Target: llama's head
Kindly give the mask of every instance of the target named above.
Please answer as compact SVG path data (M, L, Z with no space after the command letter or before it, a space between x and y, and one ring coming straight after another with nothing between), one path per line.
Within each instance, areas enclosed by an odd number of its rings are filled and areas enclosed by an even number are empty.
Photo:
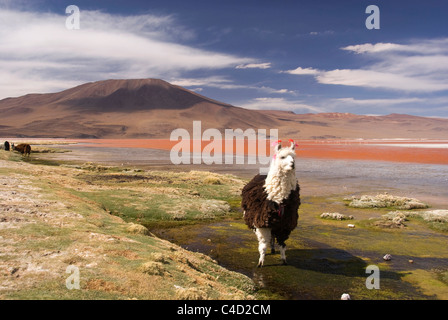
M295 171L295 155L296 157L295 150L296 145L293 140L289 140L291 144L287 147L282 148L281 141L279 141L274 150L275 152L271 165L276 171L284 172Z
M281 141L278 142L274 149L275 153L271 162L270 169L266 178L264 186L267 193L267 199L274 201L280 204L283 200L287 198L292 190L295 190L297 182L295 174L295 149L296 145L294 141L290 139L290 146L282 148Z

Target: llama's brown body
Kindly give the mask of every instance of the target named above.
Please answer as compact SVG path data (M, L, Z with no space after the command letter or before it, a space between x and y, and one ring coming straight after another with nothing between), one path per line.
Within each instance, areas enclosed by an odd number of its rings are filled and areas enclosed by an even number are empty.
M245 213L244 218L245 222L249 228L272 228L272 234L276 239L278 244L282 246L285 245L285 241L289 238L290 232L297 227L298 215L298 209L300 205L300 188L298 182L296 189L291 192L288 196L280 205L273 201L267 199L267 194L264 187L266 176L258 174L242 189L242 207Z
M20 152L21 154L26 156L27 155L29 156L31 152L31 146L28 144L23 144L23 143L14 147L14 150Z

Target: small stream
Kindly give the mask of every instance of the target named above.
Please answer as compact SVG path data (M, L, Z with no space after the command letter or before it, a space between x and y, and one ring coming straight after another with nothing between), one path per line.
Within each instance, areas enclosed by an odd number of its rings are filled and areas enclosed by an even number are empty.
M416 257L393 253L393 260L387 263L382 260L383 253L388 251L387 245L383 252L378 252L369 247L364 251L355 245L345 248L336 241L333 246L326 241L319 241L328 228L324 225L308 226L306 221L294 231L288 241L287 259L288 265L282 266L279 253L267 254L264 268L256 268L258 260L257 241L254 233L246 227L242 221L229 220L204 224L191 225L165 229L151 230L158 236L175 243L191 251L207 254L228 269L242 273L253 279L262 297L267 299L328 300L338 300L343 293L349 293L353 299L436 299L433 295L422 293L420 289L403 280L406 273L419 269L426 270L448 269L448 253L442 258ZM381 290L370 290L366 288L366 267L371 264L378 265L381 271ZM358 239L362 242L375 241L379 232L356 229L351 231L347 241ZM438 240L442 243L448 240L448 236L440 235ZM337 228L338 234L348 230ZM387 235L393 241L394 235ZM313 237L310 233L319 235ZM408 262L412 257L413 263Z

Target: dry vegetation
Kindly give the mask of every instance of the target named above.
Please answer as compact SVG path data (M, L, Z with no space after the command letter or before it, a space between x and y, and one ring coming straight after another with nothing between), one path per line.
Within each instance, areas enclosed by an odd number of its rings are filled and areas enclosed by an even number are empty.
M337 220L349 220L354 219L353 215L349 215L349 216L336 212L331 213L325 212L327 213L322 213L320 216L320 218L324 219Z
M374 196L368 195L363 195L359 197L352 196L354 197L343 199L347 201L350 201L349 206L355 208L392 208L402 210L420 209L424 209L429 207L428 205L416 199L412 198L396 196L390 195L386 193Z
M375 222L375 225L382 227L391 228L402 228L406 226L405 222L409 220L409 218L415 218L420 219L434 227L441 230L446 230L448 221L448 210L432 210L428 211L392 211L382 216L382 219Z

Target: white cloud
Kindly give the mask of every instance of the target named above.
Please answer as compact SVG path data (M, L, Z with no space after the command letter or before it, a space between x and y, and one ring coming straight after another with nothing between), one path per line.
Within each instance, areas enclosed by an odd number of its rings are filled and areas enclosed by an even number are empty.
M424 102L425 100L421 98L402 98L380 99L356 99L351 97L349 98L341 98L333 99L334 101L349 104L351 104L363 106L384 106L382 105L388 106L400 104L406 104L413 103Z
M372 53L397 50L402 50L404 51L406 47L402 45L391 43L381 43L373 44L367 43L365 44L357 45L353 45L341 48L342 50L351 51L352 51L358 54L367 53Z
M188 88L192 90L196 90L196 87L206 87L217 88L225 90L238 89L245 89L254 90L262 92L269 94L290 94L295 96L296 92L291 90L285 89L277 89L269 87L263 86L252 85L238 84L231 80L227 78L220 76L210 76L212 77L198 78L174 78L169 80L170 83L180 86Z
M189 88L194 87L207 87L223 89L227 90L234 89L257 89L256 87L245 85L236 84L231 80L221 76L210 76L212 77L198 78L172 78L169 82L176 85Z
M378 43L374 44L368 43L357 45L347 46L340 49L350 51L360 54L365 53L392 52L405 52L419 54L433 54L448 53L448 38L442 38L438 39L426 39L414 42L407 44L383 43Z
M285 73L300 75L313 75L319 83L326 84L362 87L409 92L423 92L428 93L448 90L448 38L440 39L424 40L407 44L381 43L373 44L369 43L344 47L341 50L367 55L375 62L361 69L345 69L323 70L299 67L293 70L285 71Z
M316 69L310 68L305 68L299 67L293 70L284 71L283 73L286 73L296 75L316 75L320 73L320 71Z
M271 68L271 63L250 63L248 64L243 64L236 66L236 69L267 69Z
M436 79L414 76L407 76L402 74L360 69L337 69L335 70L322 72L317 75L316 78L319 83L326 84L353 86L372 88L378 88L391 90L406 91L430 92L437 91L448 90L448 82L437 81Z
M171 16L156 16L152 15L122 16L108 14L97 11L81 11L80 30L68 30L65 26L65 21L68 15L0 9L0 72L1 78L0 97L15 96L32 92L45 92L63 89L83 82L113 78L132 78L167 77L179 75L183 72L200 69L211 69L234 68L238 65L252 63L252 59L202 50L179 43L195 35L177 24Z
M239 104L239 106L247 109L264 110L273 110L292 111L300 113L309 112L314 112L319 113L325 111L321 108L313 106L307 104L302 101L291 101L283 98L261 97L245 103Z
M291 90L285 89L276 89L269 87L261 86L263 87L257 88L257 89L263 92L265 92L271 94L290 94L295 95L296 93L296 92Z
M322 35L331 35L335 33L333 30L327 30L325 31L315 31L309 32L309 35L315 36Z

